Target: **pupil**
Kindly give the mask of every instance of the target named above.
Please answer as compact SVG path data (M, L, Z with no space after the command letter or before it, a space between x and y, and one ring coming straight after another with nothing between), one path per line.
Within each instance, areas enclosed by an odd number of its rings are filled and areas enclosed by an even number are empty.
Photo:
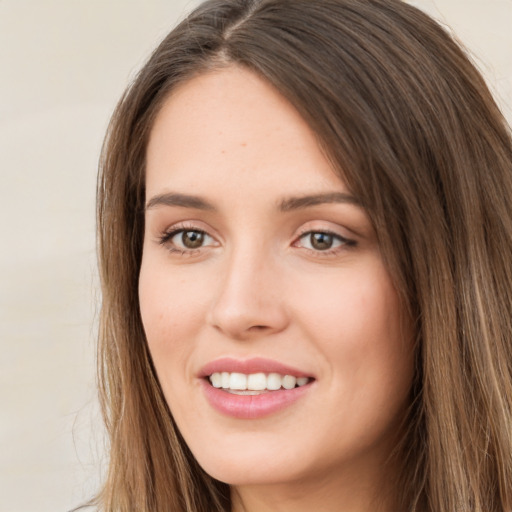
M194 231L188 231L183 233L182 238L183 243L185 247L190 248L196 248L200 247L203 243L204 239L204 234L200 232Z
M333 236L329 234L325 233L314 233L310 235L310 239L312 247L318 250L326 250L332 247L333 240Z

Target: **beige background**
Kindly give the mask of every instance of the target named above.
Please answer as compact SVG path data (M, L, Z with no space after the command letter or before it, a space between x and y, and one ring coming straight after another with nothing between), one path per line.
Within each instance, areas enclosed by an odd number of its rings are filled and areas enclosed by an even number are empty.
M98 484L102 459L102 429L96 405L94 383L94 338L98 298L94 245L94 202L96 165L103 134L117 98L155 44L198 0L0 0L0 346L0 512L66 511L90 495ZM449 25L471 50L492 87L506 115L512 121L512 0L419 0L414 2Z

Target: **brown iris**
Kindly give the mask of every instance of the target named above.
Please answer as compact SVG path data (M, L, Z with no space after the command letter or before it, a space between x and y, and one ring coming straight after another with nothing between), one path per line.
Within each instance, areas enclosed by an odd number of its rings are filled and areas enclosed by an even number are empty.
M333 239L334 239L333 235L326 233L310 233L310 241L311 245L314 249L322 251L323 250L327 250L331 248L333 244Z
M182 242L185 247L189 249L193 249L201 247L204 241L204 233L197 231L184 231L181 236Z

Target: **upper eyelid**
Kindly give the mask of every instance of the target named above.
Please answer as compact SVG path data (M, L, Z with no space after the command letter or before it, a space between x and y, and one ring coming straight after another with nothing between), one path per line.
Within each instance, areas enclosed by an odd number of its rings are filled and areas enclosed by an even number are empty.
M342 238L346 238L345 236L339 233L334 230L327 228L307 228L309 229L300 230L298 236L299 237L306 236L304 235L315 233L323 233L328 234Z
M342 229L349 232L346 234L342 234L340 231L342 230L341 225L338 229L329 227L314 226L312 227L301 227L296 237L297 239L306 235L314 233L322 233L329 234L344 240L351 240L355 241L357 235L347 228Z
M213 238L216 238L216 235L212 234L213 229L206 227L202 226L203 222L193 221L183 221L181 222L177 222L168 226L160 232L161 235L170 234L176 233L182 231L194 231L201 232Z
M216 238L206 230L199 228L195 227L181 226L174 226L176 227L171 227L163 231L159 237L161 240L164 239L169 240L180 233L189 231L201 233L205 235L214 240Z
M304 232L297 237L293 243L294 245L300 240L306 236L317 233L325 234L333 237L339 240L346 246L351 246L356 245L357 242L352 238L349 238L345 236L335 232L328 230L324 230L319 229L315 230L309 230Z

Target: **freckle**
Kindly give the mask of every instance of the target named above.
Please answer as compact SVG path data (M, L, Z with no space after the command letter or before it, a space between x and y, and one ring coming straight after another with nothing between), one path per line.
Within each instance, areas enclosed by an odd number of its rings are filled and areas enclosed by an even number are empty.
M227 152L224 150L222 150L221 153L224 154Z

